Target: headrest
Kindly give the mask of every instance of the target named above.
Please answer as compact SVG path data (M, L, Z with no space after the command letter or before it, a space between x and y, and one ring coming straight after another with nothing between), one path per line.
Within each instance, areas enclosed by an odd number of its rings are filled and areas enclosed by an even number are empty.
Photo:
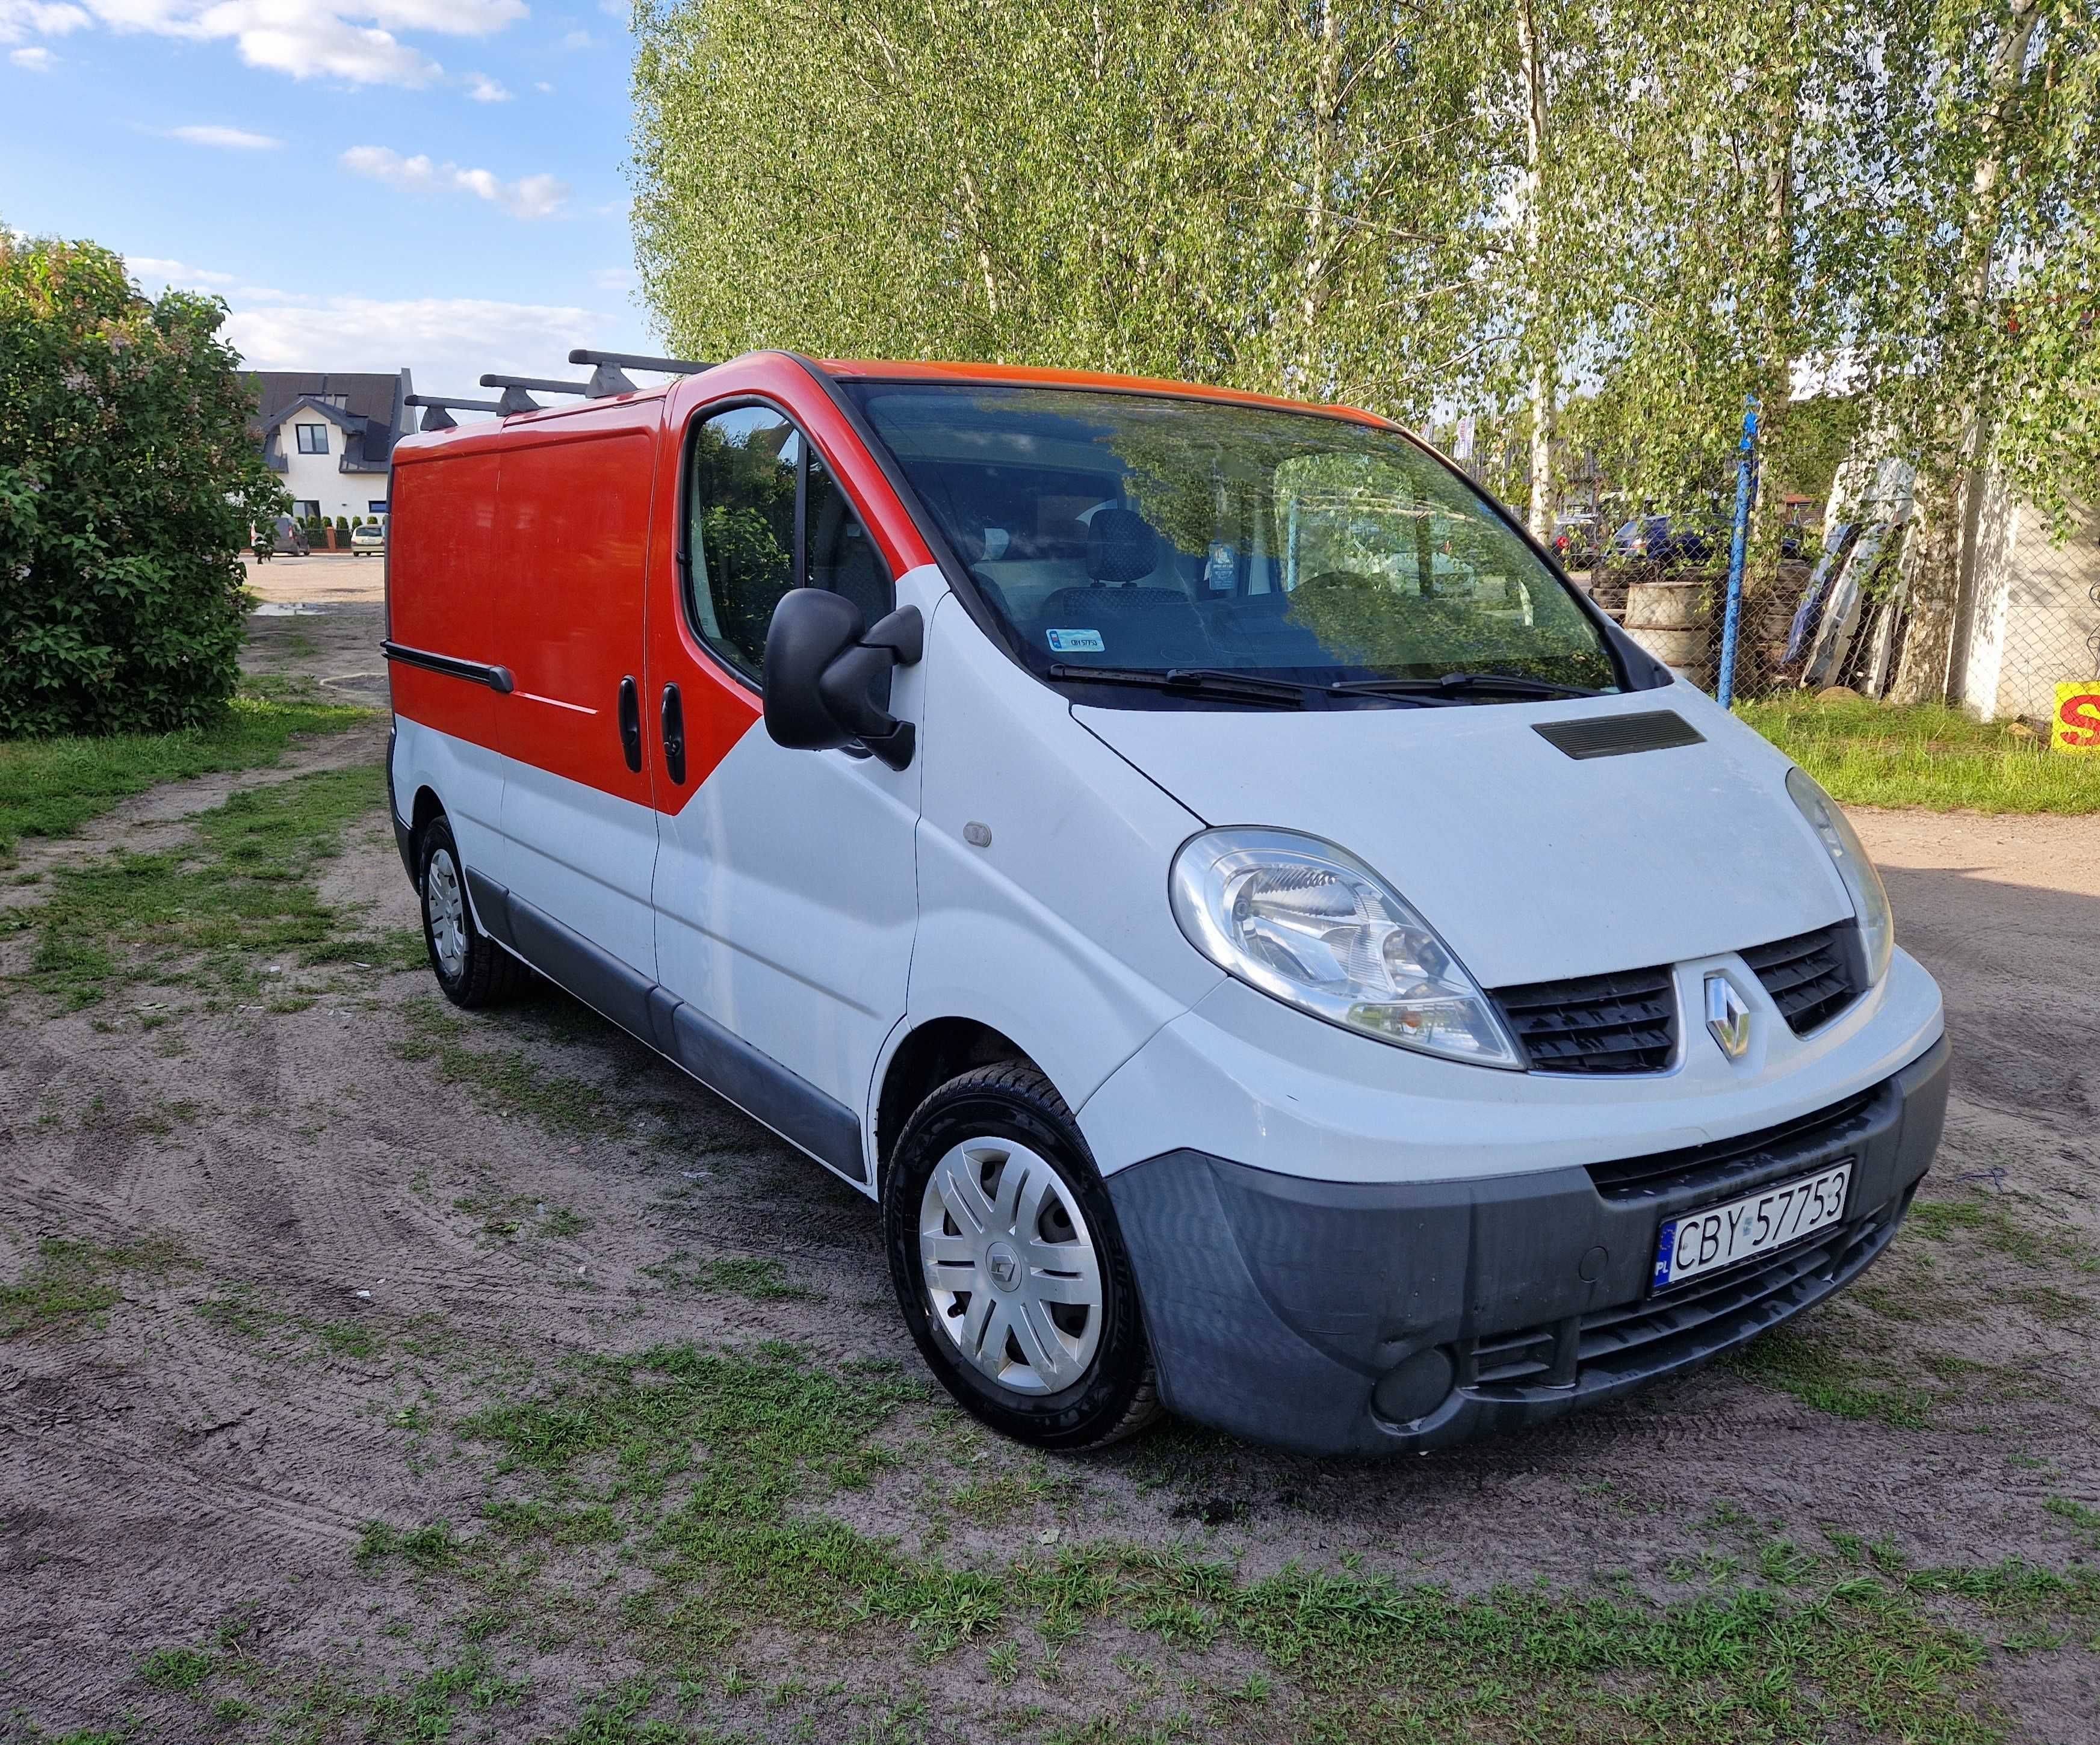
M1088 526L1087 567L1091 579L1105 584L1123 584L1150 574L1157 565L1158 534L1143 516L1126 509L1110 507L1096 510Z

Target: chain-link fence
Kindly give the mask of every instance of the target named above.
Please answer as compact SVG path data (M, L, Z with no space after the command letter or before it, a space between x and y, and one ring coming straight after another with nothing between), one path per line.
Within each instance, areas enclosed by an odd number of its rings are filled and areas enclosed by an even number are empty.
M1943 624L1929 658L1919 649L1923 694L1961 706L1985 720L2022 720L2046 738L2062 685L2100 679L2100 516L2081 513L2067 541L2054 540L2045 517L1992 483L1985 487L1973 522L1950 642ZM1914 529L1906 486L1900 492L1871 494L1834 513L1821 528L1804 527L1789 556L1747 569L1740 614L1733 694L1744 699L1841 687L1868 698L1891 697L1904 668L1912 631L1927 619L1913 608L1904 549ZM1649 651L1706 690L1717 688L1727 586L1727 530L1679 535L1657 517L1648 535L1622 528L1604 551L1566 551L1577 581Z

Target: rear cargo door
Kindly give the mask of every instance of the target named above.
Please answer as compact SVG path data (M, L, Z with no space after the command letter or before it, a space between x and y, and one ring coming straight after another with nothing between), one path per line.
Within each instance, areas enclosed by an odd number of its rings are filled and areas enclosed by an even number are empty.
M515 941L527 957L611 1016L646 1035L646 990L656 979L651 892L657 846L650 771L651 736L623 729L623 690L631 729L643 685L645 572L656 439L654 406L646 403L549 421L503 455L499 512L505 647L516 688L504 701L502 833Z
M655 886L658 963L665 996L681 1002L673 1018L678 1055L699 1076L840 1173L866 1184L862 1128L878 1053L904 1011L916 914L915 844L920 773L845 751L787 751L769 738L760 720L764 641L774 606L791 585L822 586L855 600L870 624L892 609L891 571L847 491L802 430L773 405L700 409L687 424L675 501L679 555L651 597L650 690L661 841ZM897 687L891 706L901 715L916 715L915 678Z

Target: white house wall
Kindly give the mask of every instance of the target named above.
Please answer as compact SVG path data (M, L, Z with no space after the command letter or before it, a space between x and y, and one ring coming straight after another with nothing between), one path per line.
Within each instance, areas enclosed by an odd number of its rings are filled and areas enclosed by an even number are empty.
M386 473L342 473L340 469L348 433L307 407L287 414L279 427L279 447L288 465L279 478L294 500L318 502L320 513L330 518L370 515L369 503L387 498L390 478ZM329 451L326 455L308 455L298 452L297 425L304 423L321 423L327 432Z

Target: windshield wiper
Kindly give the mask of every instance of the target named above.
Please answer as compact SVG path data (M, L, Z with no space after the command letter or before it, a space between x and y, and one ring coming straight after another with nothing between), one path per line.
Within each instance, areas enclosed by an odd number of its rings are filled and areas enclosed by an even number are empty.
M1518 696L1588 698L1607 694L1591 688L1557 683L1514 674L1463 672L1445 674L1435 680L1392 679L1339 681L1325 687L1330 695L1418 696L1427 698L1473 691L1499 691Z
M1047 671L1052 679L1130 685L1176 694L1204 696L1282 707L1304 707L1308 695L1326 690L1325 686L1216 669L1179 668L1157 670L1052 663Z

